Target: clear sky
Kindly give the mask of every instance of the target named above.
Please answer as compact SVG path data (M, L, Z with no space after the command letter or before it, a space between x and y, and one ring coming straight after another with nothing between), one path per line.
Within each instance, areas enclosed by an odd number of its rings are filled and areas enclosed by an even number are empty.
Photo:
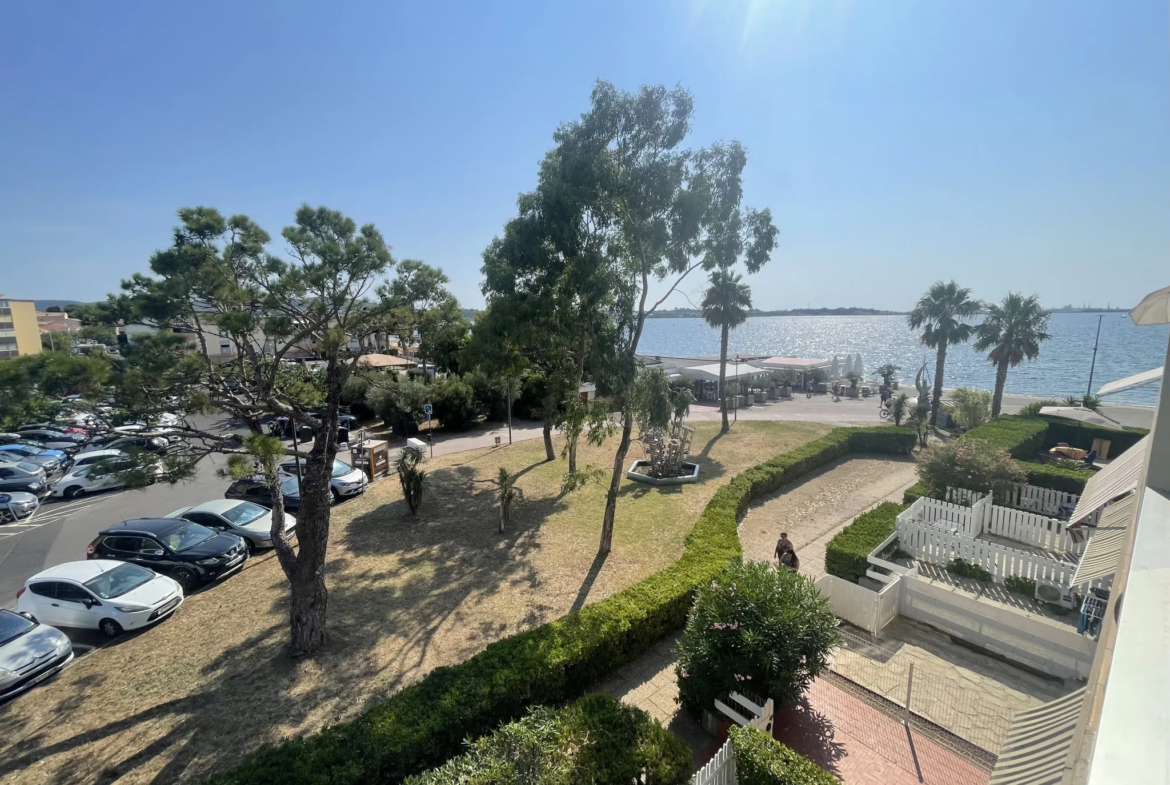
M593 80L604 77L629 90L646 83L681 84L693 92L696 109L690 146L733 137L747 146L746 204L770 207L782 235L772 262L751 280L758 308L860 305L904 310L937 277L954 277L984 298L1000 298L1009 288L1039 293L1045 303L1133 304L1146 292L1170 283L1170 13L1165 0L720 0L549 2L87 2L4 3L0 8L0 290L13 297L98 300L168 242L176 208L199 204L249 214L276 237L301 202L330 206L381 228L399 258L420 258L444 268L464 305L479 307L480 253L513 212L517 194L534 186L536 167L557 125L586 109ZM682 287L694 300L698 280Z

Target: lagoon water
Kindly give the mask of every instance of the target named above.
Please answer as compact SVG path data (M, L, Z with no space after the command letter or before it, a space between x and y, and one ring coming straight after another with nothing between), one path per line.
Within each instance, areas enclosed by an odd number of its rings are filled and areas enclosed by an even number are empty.
M900 379L909 382L924 361L933 382L935 352L919 343L919 334L908 329L905 316L795 316L751 318L730 334L729 353L760 354L812 358L828 358L861 352L867 377L873 377L875 368L889 361L901 366ZM1042 344L1039 358L1009 370L1005 391L1017 394L1058 397L1086 392L1098 315L1087 313L1054 313L1047 328L1051 338ZM1107 313L1103 315L1093 383L1094 392L1105 383L1162 365L1166 354L1168 326L1136 327L1126 313ZM647 320L638 353L673 357L705 357L719 354L719 333L699 319L665 318ZM969 344L949 347L944 386L991 389L994 383L994 367ZM1156 404L1158 385L1108 397L1114 403Z

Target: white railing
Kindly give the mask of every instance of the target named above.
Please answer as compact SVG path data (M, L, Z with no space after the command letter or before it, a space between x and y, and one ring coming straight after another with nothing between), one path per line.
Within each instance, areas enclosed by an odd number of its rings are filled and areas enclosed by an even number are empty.
M1034 514L1023 510L997 506L990 506L985 515L983 525L983 533L1004 537L1051 552L1056 553L1080 555L1084 550L1086 542L1086 530L1078 527L1076 540L1068 529L1067 522Z
M734 752L730 739L728 739L711 760L694 774L691 781L692 785L738 785Z
M992 574L996 582L1002 583L1005 578L1013 576L1070 587L1077 565L954 533L943 531L925 523L909 520L898 520L899 544L900 548L917 559L944 566L957 559L980 566Z
M1078 495L1046 488L1028 485L1016 484L1008 492L997 494L996 502L1005 506L1050 516L1058 515L1061 505L1075 505L1079 499Z
M982 507L971 507L921 496L909 508L898 516L898 520L906 519L936 526L942 530L964 534L973 537L980 533Z

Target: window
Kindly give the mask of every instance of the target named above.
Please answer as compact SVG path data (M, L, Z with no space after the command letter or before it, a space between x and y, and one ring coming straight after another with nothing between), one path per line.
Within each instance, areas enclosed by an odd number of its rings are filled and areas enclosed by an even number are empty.
M212 514L201 512L193 512L182 516L187 520L213 529L222 530L228 528L227 524L217 516Z
M197 524L187 523L170 530L161 536L162 540L169 549L174 552L181 552L201 543L215 536L215 532Z
M141 551L142 538L138 537L120 536L106 538L103 543L107 548L125 553L137 553Z
M81 603L87 600L92 600L93 598L89 593L82 588L73 584L64 582L58 582L56 590L56 599L64 601Z
M0 647L23 635L35 627L35 624L23 616L6 610L0 610Z
M55 593L56 583L52 582L38 582L29 585L29 591L34 594L39 596L51 598L55 597Z
M86 582L85 586L103 599L108 600L125 594L152 580L155 574L149 570L132 564L122 564Z
M232 354L232 347L230 342L226 341L221 341L220 346L220 354Z
M13 470L9 469L0 468L0 479L10 479L16 477L16 474Z
M248 502L244 502L224 512L222 515L236 525L244 525L251 522L268 513L268 510L258 505Z

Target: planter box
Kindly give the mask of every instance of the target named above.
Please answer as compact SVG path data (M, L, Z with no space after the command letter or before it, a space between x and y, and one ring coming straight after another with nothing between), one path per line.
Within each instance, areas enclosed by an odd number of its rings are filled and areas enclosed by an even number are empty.
M640 459L633 462L627 472L627 479L648 484L658 487L665 486L672 486L699 482L699 467L698 463L682 462L682 467L692 473L683 476L666 478L655 478L646 473L649 469L650 462Z
M765 391L755 391L754 394L754 401L761 404L765 402Z
M772 401L777 400L780 396L780 391L775 388L772 388L767 391L767 399Z

